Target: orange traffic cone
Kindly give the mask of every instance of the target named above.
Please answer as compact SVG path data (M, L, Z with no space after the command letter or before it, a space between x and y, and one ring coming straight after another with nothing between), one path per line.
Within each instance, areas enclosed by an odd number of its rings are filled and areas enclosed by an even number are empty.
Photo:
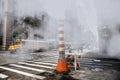
M59 73L68 73L69 71L66 59L58 59L58 62L56 68L56 72Z

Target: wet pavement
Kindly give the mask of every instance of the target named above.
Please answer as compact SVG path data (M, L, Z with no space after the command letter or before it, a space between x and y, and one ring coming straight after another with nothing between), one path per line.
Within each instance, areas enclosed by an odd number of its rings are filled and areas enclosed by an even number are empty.
M82 80L120 80L120 75L119 77L120 73L120 68L119 70L120 64L120 60L119 59L109 58L83 58L83 60L82 58L80 62L81 64L81 68L80 73L78 73L80 72L76 73L76 77L80 76L79 77L79 79Z
M80 70L74 71L74 69L71 69L70 76L68 77L62 77L61 80L120 80L120 67L119 69L120 65L120 61L119 59L109 58L83 58L83 57L77 61L80 63ZM32 56L27 56L26 60L40 61L43 62L52 62L56 63L57 61L58 56L56 51L50 51L50 52L34 53L33 52ZM11 54L8 52L3 53L3 51L0 55L0 63L1 65L5 64L16 63L21 61L18 57L20 56L16 54ZM18 76L20 76L20 80L37 80L39 79L30 78L25 76L17 75ZM43 80L55 80L57 79L53 76L48 77L48 75L44 74L37 74L41 76L42 75L46 76L46 79ZM16 76L13 76L13 78L16 77ZM53 58L54 55L54 60ZM17 80L16 78L15 80Z

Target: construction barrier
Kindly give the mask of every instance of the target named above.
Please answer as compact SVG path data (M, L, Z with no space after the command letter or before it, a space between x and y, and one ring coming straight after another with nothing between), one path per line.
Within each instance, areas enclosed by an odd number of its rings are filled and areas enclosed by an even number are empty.
M68 67L72 68L71 67L75 69L75 70L79 70L80 68L80 62L77 62L77 59L80 59L82 57L79 55L71 54L67 54L66 57L67 62L68 66Z

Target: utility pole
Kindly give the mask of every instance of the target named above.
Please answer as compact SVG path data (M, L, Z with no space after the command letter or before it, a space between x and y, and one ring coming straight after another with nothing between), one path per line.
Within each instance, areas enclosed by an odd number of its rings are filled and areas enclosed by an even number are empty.
M8 9L8 0L4 0L4 15L3 19L4 17L2 30L3 31L2 34L3 32L2 45L2 50L6 50L6 39L7 31L6 33L7 27L7 21Z
M12 32L14 30L12 30L14 26L14 18L15 14L13 13L15 13L14 9L15 5L14 7L15 2L14 4L15 1L13 0L3 0L4 2L4 9L3 22L2 32L3 30L2 35L3 33L2 37L3 35L2 40L2 50L6 50L9 46L11 42L12 38L11 40Z

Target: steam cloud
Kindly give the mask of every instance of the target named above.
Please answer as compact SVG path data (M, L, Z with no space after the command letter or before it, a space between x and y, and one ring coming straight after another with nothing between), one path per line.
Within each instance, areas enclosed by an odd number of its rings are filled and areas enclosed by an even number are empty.
M74 43L76 48L78 48L82 46L83 45L87 46L89 45L93 47L98 47L99 45L101 53L105 54L106 52L108 54L111 56L118 56L120 52L120 35L119 31L120 19L120 8L119 10L120 4L120 0L68 0L72 3L67 7L65 14L65 40ZM44 12L45 11L44 6L40 0L16 0L16 5L17 15L18 17L25 16L34 16L35 14L39 15L40 12ZM50 16L50 21L45 33L44 33L46 37L51 38L57 38L57 22L55 18L51 17ZM107 30L108 28L110 32L109 34L109 32L106 34L106 30L105 29L105 34L103 34L102 29L103 31L105 25ZM111 37L104 39L106 38L103 38L104 35L111 35L109 36ZM54 0L53 0L53 4L54 2ZM66 5L68 5L67 2ZM105 49L105 53L104 51Z
M119 9L120 5L120 1L118 0L79 0L73 1L71 0L71 2L70 6L67 7L65 14L65 37L66 41L70 41L76 45L73 45L77 48L79 48L83 45L89 46L88 45L92 46L92 48L97 47L101 45L103 45L100 48L101 51L105 49L106 49L108 55L115 56L119 55L120 49L118 48L119 46L119 35L116 28L119 25L120 21L120 15L119 17L120 11ZM52 21L49 23L52 23L50 27L47 28L48 32L46 36L53 37L51 38L56 38L57 30L57 23L56 19L51 18ZM107 35L105 34L100 35L100 30L98 30L104 27L105 25L111 32L111 38L107 39L108 43L106 43L104 38L101 38L102 35ZM106 53L101 52L104 54ZM115 45L116 43L116 47ZM33 10L34 12L34 9Z

